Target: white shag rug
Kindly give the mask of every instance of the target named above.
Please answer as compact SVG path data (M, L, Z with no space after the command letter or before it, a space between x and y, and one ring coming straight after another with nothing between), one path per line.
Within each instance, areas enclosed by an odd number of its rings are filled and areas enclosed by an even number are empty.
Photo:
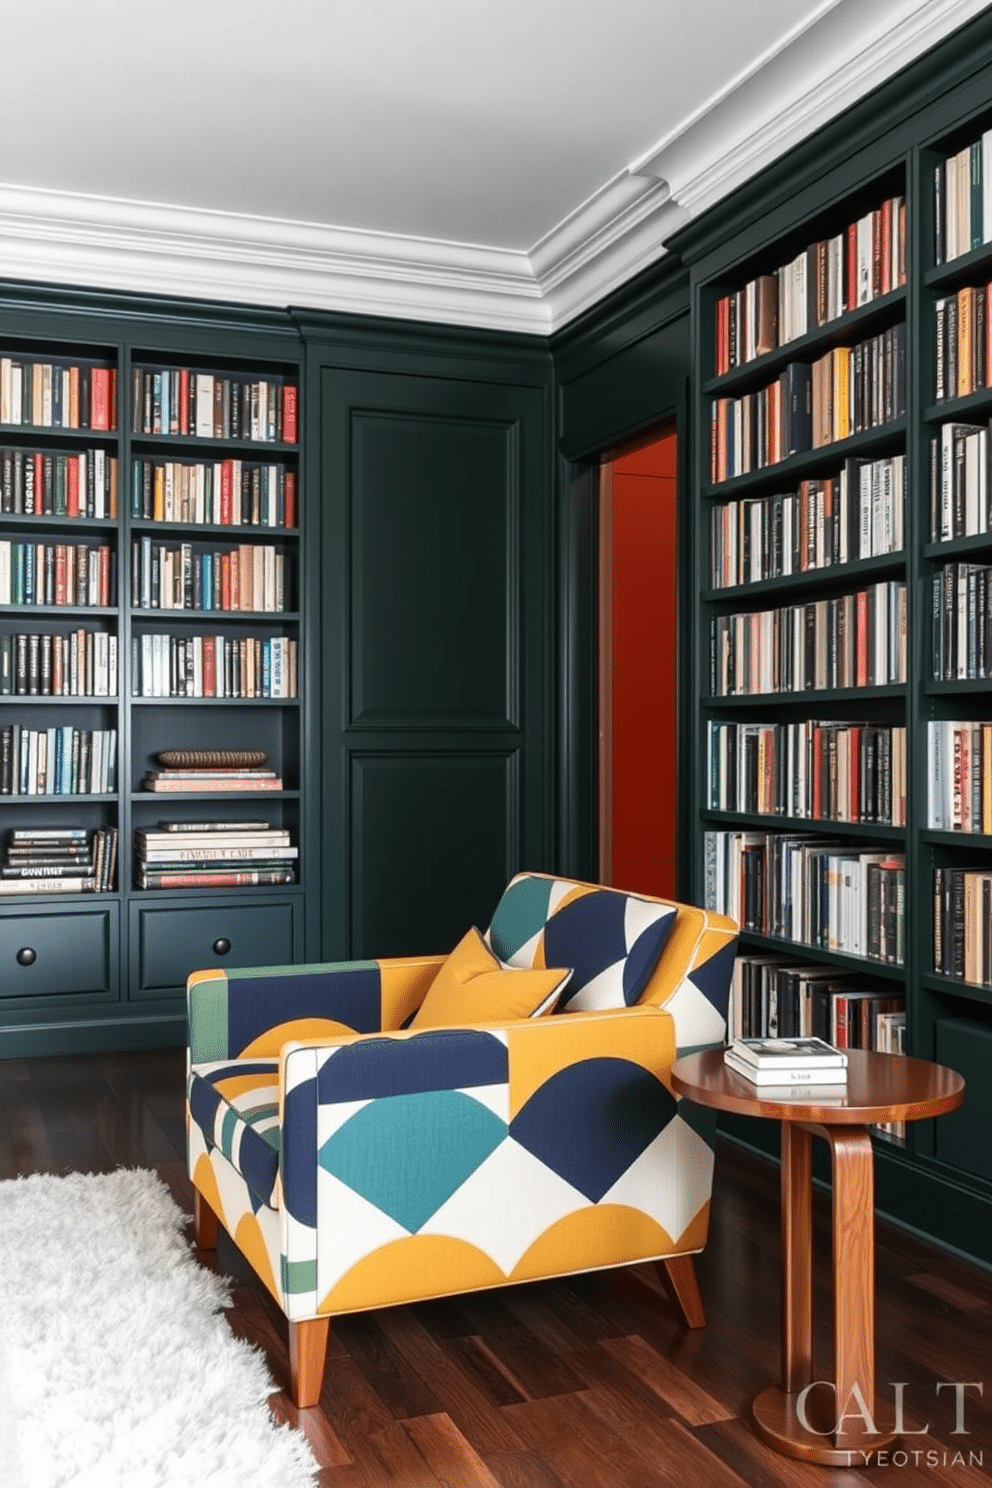
M317 1468L303 1434L273 1422L266 1402L274 1387L262 1354L234 1337L220 1311L229 1304L225 1279L197 1265L181 1212L155 1173L122 1169L110 1174L30 1177L0 1182L0 1483L5 1488L194 1488L311 1488Z

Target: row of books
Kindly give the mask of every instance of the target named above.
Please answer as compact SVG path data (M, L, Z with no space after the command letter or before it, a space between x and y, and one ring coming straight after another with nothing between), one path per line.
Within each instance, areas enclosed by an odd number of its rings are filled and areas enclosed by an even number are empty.
M134 607L141 609L267 612L284 611L286 557L271 544L242 544L232 549L194 550L192 543L168 544L146 536L134 540L132 547L132 590Z
M958 562L944 565L932 575L932 635L934 679L940 681L965 680L983 680L992 676L992 566Z
M903 581L881 581L855 593L760 611L711 616L710 626L710 690L713 697L752 695L890 685L906 681L907 667L906 585Z
M140 697L243 698L297 698L297 640L283 637L231 637L208 635L181 637L164 634L146 634L132 639L132 695Z
M717 301L715 319L716 333L715 366L718 376L805 335L906 282L906 222L904 197L888 198L881 207L848 224L842 232L814 243L770 274L758 276L735 293L723 296Z
M928 754L928 824L932 829L992 835L992 723L985 722L946 720L930 720L927 724Z
M750 498L714 504L710 512L711 582L716 589L800 573L903 550L905 539L905 456L899 455L872 461L847 460L837 477L802 481L795 493Z
M0 424L108 431L116 428L117 373L114 367L81 361L57 362L23 359L0 354Z
M17 723L0 728L0 794L18 796L96 794L107 794L116 790L117 729L78 729L68 725L33 730Z
M934 167L935 235L935 263L939 266L992 240L992 131L987 131L979 138Z
M117 519L119 504L118 458L98 448L71 453L3 448L0 452L0 513L19 515L46 515L103 519Z
M163 461L137 458L132 462L131 515L137 519L195 524L238 525L296 528L296 473L280 463L259 464L236 459L208 462Z
M838 1049L856 1048L892 1052L890 1032L896 1021L905 1022L905 994L899 991L864 988L863 980L829 966L800 964L780 955L745 953L736 958L732 979L730 1027L734 1038L817 1038Z
M295 383L268 378L247 379L201 372L191 369L134 366L131 376L131 431L136 434L294 443L298 440L298 389Z
M931 536L933 541L944 541L990 531L989 486L989 431L986 425L955 423L944 424L930 442L930 496Z
M118 829L109 827L89 832L81 828L35 828L15 829L10 833L0 874L0 894L109 892L115 885L118 842Z
M0 543L0 605L30 605L94 607L110 607L116 594L115 555L109 544L24 542L2 539Z
M272 769L265 767L225 768L193 767L171 767L161 766L147 770L142 782L143 788L156 793L209 793L282 791L284 781Z
M939 401L967 396L990 385L992 377L992 328L988 315L990 286L967 286L950 295L938 298L935 303L935 400Z
M937 974L956 978L973 985L992 987L992 872L982 870L947 868L934 869L933 893L934 970Z
M882 849L855 848L818 837L759 832L709 830L704 834L705 906L730 916L747 931L890 963L903 965L905 952L905 857Z
M140 889L253 886L294 882L298 848L291 843L290 832L257 822L202 823L162 824L159 829L139 829L135 834L135 884Z
M777 815L805 819L906 825L906 730L904 726L806 720L788 724L729 723L710 721L707 744L708 807L714 810Z
M853 347L833 348L814 364L790 363L773 383L750 394L714 399L711 407L710 478L714 484L773 465L794 455L829 446L854 434L880 427L905 414L905 325L901 323Z
M67 633L0 633L0 696L75 696L116 697L118 688L117 668L118 646L117 636L108 632L80 629Z

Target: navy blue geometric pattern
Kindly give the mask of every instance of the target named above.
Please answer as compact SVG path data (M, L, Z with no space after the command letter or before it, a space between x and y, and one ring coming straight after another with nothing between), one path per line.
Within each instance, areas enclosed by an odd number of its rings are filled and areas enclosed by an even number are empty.
M502 1083L507 1080L508 1060L506 1044L487 1032L454 1030L428 1030L405 1039L373 1039L343 1047L324 1063L318 1074L318 1095L321 1103L338 1103L451 1089L453 1081L459 1089Z
M510 1124L510 1136L595 1204L663 1130L676 1114L676 1102L664 1085L642 1066L623 1059L599 1058L572 1064L552 1076L534 1093Z

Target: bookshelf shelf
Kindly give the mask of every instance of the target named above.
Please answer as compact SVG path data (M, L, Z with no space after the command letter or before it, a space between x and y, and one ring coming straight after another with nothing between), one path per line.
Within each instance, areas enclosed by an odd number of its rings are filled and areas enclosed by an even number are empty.
M783 829L790 832L821 833L826 837L835 836L858 838L873 842L880 841L902 843L906 840L906 829L885 823L839 821L821 817L816 818L784 816L771 813L747 813L723 811L707 808L700 811L700 817L707 825L749 827L760 829Z
M921 983L925 989L949 997L987 1006L992 1008L992 988L965 982L958 979L925 972L921 977Z
M971 422L977 419L987 419L992 407L992 388L983 388L964 397L948 398L929 404L923 412L923 421L928 424L940 424L950 422Z
M16 605L0 605L0 617L23 617L35 620L42 618L55 621L61 619L78 618L82 619L103 618L114 618L119 614L117 606L39 605L18 604Z
M921 840L926 843L940 846L967 849L977 848L986 851L992 850L992 836L972 832L939 830L931 828L927 828L921 831Z
M116 708L119 702L119 695L110 696L102 694L74 694L46 695L35 693L13 694L0 694L0 705L15 706L25 705L46 707L81 706L91 708L95 706L103 708Z
M139 608L131 608L130 614L132 622L152 622L160 626L164 623L193 624L200 630L210 630L214 623L246 623L255 626L263 625L267 628L277 628L285 624L298 625L301 618L300 611L264 610L243 610L176 608Z
M905 980L905 967L861 956L853 956L803 942L793 941L742 929L740 938L743 945L761 951L782 953L797 962L812 961L854 972L864 976L878 977L899 982Z
M987 269L992 270L992 244L986 243L965 254L959 255L946 263L926 269L923 276L923 285L925 289L938 291L947 290L966 283L974 276Z
M234 533L238 534L238 542L262 542L267 538L282 543L299 539L299 527L266 527L264 523L248 522L157 522L145 516L131 516L131 533L161 534L166 537L181 534L192 542L194 536L199 543L209 539L231 539Z
M136 791L130 794L130 799L134 804L153 804L160 813L172 802L211 802L220 807L229 801L236 801L241 805L247 802L256 802L261 810L264 804L271 801L298 801L302 798L300 790L267 791L245 790L241 791L211 792L207 791L171 792ZM255 707L257 700L237 700L240 705ZM176 701L191 707L197 700L181 699ZM169 700L145 700L161 703Z
M721 482L704 484L700 494L706 499L725 498L775 485L788 489L790 484L812 475L822 475L838 470L848 458L865 458L899 450L904 444L906 433L906 419L900 418L854 435ZM708 469L708 460L702 468Z
M707 693L699 699L700 706L708 711L718 711L724 707L739 708L757 707L761 708L802 706L811 713L827 704L857 703L859 708L875 701L884 701L897 698L904 699L907 691L905 683L852 689L807 690L799 692L770 692L750 694L729 694L724 696Z
M750 601L764 595L791 594L795 593L804 596L821 591L828 592L848 583L855 585L863 579L877 579L904 574L906 565L906 555L903 551L869 558L852 560L846 563L808 569L798 573L753 581L746 584L703 589L699 597L709 606L724 603L736 608L743 599L750 606ZM992 545L992 533L986 543Z
M199 437L192 435L155 435L132 433L130 437L131 448L137 454L153 452L164 457L169 454L176 458L195 453L207 454L214 458L238 458L254 462L295 461L299 456L299 445L273 441Z
M130 705L136 708L161 707L169 708L179 706L188 707L225 708L250 706L266 709L298 709L302 701L298 698L240 697L225 697L221 698L193 696L158 697L132 695Z
M984 697L988 697L989 679L957 679L944 681L928 680L923 684L923 693L928 696L953 696L978 695Z
M77 449L81 446L94 446L115 448L119 441L118 431L85 427L70 428L50 425L8 424L0 424L0 444L21 444L27 441L60 449Z
M967 558L973 555L987 553L992 547L992 531L937 542L929 541L922 546L922 557L942 562L958 558Z

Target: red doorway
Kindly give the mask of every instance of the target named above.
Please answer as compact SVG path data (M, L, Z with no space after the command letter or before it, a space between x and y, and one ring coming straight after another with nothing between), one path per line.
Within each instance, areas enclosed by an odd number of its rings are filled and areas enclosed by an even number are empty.
M676 898L678 870L677 795L678 660L676 435L674 425L600 467L600 881L635 891Z

